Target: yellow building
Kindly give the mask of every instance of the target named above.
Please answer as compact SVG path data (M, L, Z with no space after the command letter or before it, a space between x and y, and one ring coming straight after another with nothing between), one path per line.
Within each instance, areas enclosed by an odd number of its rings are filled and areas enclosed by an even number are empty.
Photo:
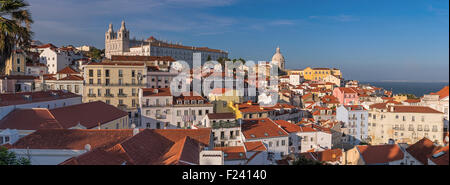
M26 54L23 51L19 50L13 50L10 57L7 61L6 59L5 67L5 71L6 75L24 75L25 73L26 58Z
M392 97L395 99L393 100L399 102L403 102L408 99L406 95L398 95L398 94Z
M84 77L83 98L83 102L101 101L114 106L124 111L128 112L131 124L141 125L140 124L139 114L137 110L138 106L138 100L139 88L145 88L147 81L145 77L147 71L145 63L126 63L110 62L106 63L102 62L103 63L90 63L84 67Z
M228 105L229 102L232 102L234 104L238 104L243 102L243 96L239 96L238 92L234 89L216 88L218 89L215 89L209 94L208 99L214 106L214 113L231 113L234 111Z
M308 67L303 70L290 70L288 71L288 75L297 74L301 76L306 80L319 81L321 81L330 75L337 76L335 77L342 78L342 74L340 70L335 68L314 68Z

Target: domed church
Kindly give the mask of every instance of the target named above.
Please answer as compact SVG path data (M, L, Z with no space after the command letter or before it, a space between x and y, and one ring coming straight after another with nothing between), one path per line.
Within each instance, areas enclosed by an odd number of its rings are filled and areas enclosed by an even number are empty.
M276 52L273 56L272 58L272 62L278 65L280 69L280 70L284 71L285 64L285 60L283 56L280 51L280 49L281 48L277 47Z

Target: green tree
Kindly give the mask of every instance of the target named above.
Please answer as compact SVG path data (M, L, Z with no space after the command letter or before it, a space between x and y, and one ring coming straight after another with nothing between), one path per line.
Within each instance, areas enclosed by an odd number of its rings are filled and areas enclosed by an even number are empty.
M10 57L12 52L16 46L23 49L29 48L31 42L31 38L33 34L30 29L30 26L33 21L31 17L31 13L26 8L30 5L22 0L0 0L0 73L3 73L5 66L5 61Z
M299 156L293 163L293 165L323 165L325 164L319 161L308 159L302 156Z
M101 50L96 48L92 48L87 54L87 56L93 59L97 60L101 60L103 58L104 50L105 49Z
M13 152L8 151L5 147L0 146L0 165L29 165L31 164L29 160L26 158L17 158L16 154Z

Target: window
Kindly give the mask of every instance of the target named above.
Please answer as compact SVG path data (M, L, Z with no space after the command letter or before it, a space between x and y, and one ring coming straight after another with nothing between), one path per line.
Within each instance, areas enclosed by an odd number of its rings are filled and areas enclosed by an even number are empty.
M110 75L109 70L105 70L105 77L109 77Z
M97 77L101 77L101 70L97 70Z
M124 71L120 70L118 72L119 77L123 77L123 72Z
M93 85L91 84L93 84L93 79L89 79L89 84Z
M93 70L89 70L89 77L93 77Z
M285 140L282 140L282 146L285 146L286 144Z

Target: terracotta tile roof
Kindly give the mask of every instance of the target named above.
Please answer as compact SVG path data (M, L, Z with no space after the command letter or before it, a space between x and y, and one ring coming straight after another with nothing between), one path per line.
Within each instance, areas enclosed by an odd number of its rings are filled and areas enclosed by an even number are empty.
M83 77L81 77L77 75L69 75L65 77L58 80L65 81L82 81L84 80Z
M210 120L223 119L235 119L235 117L234 113L210 113L209 112L208 117Z
M412 103L419 103L422 101L419 99L408 99L403 102Z
M278 125L268 118L262 118L258 119L249 119L243 120L244 124L243 122L241 129L243 134L247 140L258 139L277 137L282 137L289 136L289 134L278 126Z
M8 79L13 80L35 80L40 78L36 76L26 75L0 75L0 80Z
M68 160L60 164L69 165L102 165L109 164L118 165L122 164L133 165L176 165L199 164L199 154L203 145L203 141L193 138L209 138L211 133L204 129L200 130L156 130L144 129L136 135L129 138L111 147L105 148L100 148Z
M190 129L192 130L186 129L178 129L162 130L164 129L159 130L155 130L155 132L174 142L179 140L185 137L185 136L189 136L192 139L197 141L202 144L206 146L210 146L211 130L210 128L201 128L199 129Z
M120 142L125 140L133 135L133 130L96 130L98 129L90 130L66 129L45 129L43 130L38 130L20 139L12 145L12 148L20 149L24 149L28 148L33 149L63 149L80 150L84 150L86 144L90 144L92 149L99 148L104 148L111 147Z
M343 93L357 93L353 88L341 87L337 87L338 89L339 90Z
M220 151L224 152L224 160L247 160L246 153L244 146L231 146L229 147L215 147L214 150Z
M66 92L59 90L52 90L50 91L26 92L16 93L10 93L0 94L0 107L3 106L26 104L39 102L48 101L58 100L70 98L81 97L81 96L70 92ZM26 96L32 97L30 98L32 99L27 99Z
M448 145L445 147L441 148L441 149L434 152L432 156L430 156L430 160L437 165L449 165L449 147Z
M50 43L42 45L39 46L36 46L36 48L57 48L57 47Z
M171 88L143 88L142 91L143 91L143 95L144 97L155 96L172 96L170 89Z
M247 151L250 152L267 151L267 150L266 146L261 142L263 141L254 141L252 142L244 142L244 146L245 146Z
M429 93L432 95L439 95L440 99L442 99L449 96L449 86L445 86L444 88L439 91L435 93Z
M280 125L282 129L284 129L286 132L291 133L299 132L301 131L300 126L297 125L286 121L284 120L275 120L274 122L278 125Z
M434 153L435 151L440 149L441 147L434 145L434 143L430 140L426 138L424 138L412 145L405 150L417 160L423 164L426 165L428 164L428 157Z
M17 109L11 112L0 121L0 129L5 129L10 128L8 129L28 130L49 129L64 128L54 117L48 109L40 108L35 108L33 109Z
M101 125L124 117L128 116L128 113L117 108L111 105L105 103L101 101L94 102L86 103L64 107L50 110L50 111L58 122L65 128L70 128L75 126L79 123L88 129L94 128L101 124Z
M102 125L126 116L128 115L128 113L100 101L96 102L93 102L69 106L50 110L41 108L27 109L18 109L13 111L0 121L0 128L6 128L22 130L34 130L43 129L64 128L68 129L76 126L79 124L88 129L96 128L99 124Z
M327 150L315 152L313 150L312 152L300 153L300 155L305 157L311 159L323 162L340 162L341 160L342 154L342 150L340 149L329 149Z
M401 150L399 146L395 144L390 144L392 145L377 145L373 146L367 145L360 145L356 146L358 150L366 165L369 164L379 164L391 162L401 160L404 158L404 154Z
M425 106L394 106L394 111L392 112L407 113L438 113L436 114L443 113L432 108Z
M81 73L77 71L68 66L64 68L57 72L57 74L79 74Z
M167 61L172 62L176 61L176 60L169 56L124 56L114 55L112 56L111 57L111 61Z

